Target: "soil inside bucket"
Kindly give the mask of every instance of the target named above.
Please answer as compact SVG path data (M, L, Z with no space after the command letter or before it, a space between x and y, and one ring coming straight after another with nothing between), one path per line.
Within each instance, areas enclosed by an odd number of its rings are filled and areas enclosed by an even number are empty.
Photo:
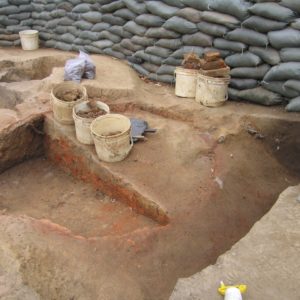
M79 111L76 113L79 117L84 118L88 118L93 119L106 114L107 112L101 108L95 107L88 111Z
M79 90L75 89L73 90L69 90L61 91L57 92L55 96L59 99L63 101L69 102L73 102L79 100L82 96L82 92Z

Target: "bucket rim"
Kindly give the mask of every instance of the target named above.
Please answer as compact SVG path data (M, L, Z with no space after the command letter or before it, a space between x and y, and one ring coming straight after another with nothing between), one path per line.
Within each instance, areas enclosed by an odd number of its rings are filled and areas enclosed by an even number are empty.
M129 131L131 131L131 123L129 118L123 115L119 114L112 114L108 113L108 114L101 116L98 117L93 120L90 126L91 132L91 133L97 137L103 138L105 139L109 139L121 136L128 132ZM129 122L129 128L125 130L124 129L121 133L114 135L107 136L96 133L93 128L98 120L99 121L100 121L104 119L111 118L116 118L114 117L125 119Z
M76 109L79 105L86 104L90 101L86 100L83 100L85 101L81 101L80 103L76 103L73 108L73 116L77 118L78 119L86 121L89 120L92 122L93 120L97 118L98 117L92 118L87 118L81 117L77 114ZM102 109L106 111L106 113L105 115L110 113L110 109L108 105L105 103L101 101L96 101L97 104L103 105L104 106L100 109ZM104 108L105 106L105 110Z
M177 68L176 66L174 73L179 73L183 72L188 74L185 74L185 75L189 74L187 75L196 75L200 72L199 71L198 69L189 69L179 66Z
M23 30L18 33L21 35L35 35L39 33L39 32L38 30L28 29L27 30Z
M87 91L85 87L80 84L73 82L64 82L56 85L51 89L51 94L52 98L54 97L58 102L66 104L66 103L71 104L75 104L83 101L87 95ZM59 87L63 87L63 85L67 85L67 84L76 86L80 90L83 92L82 97L78 99L75 101L65 101L57 97L54 93L55 89L58 89Z
M205 79L214 81L219 82L229 81L231 80L231 76L229 75L223 76L225 77L215 77L204 75L200 73L198 73L197 77L199 77Z

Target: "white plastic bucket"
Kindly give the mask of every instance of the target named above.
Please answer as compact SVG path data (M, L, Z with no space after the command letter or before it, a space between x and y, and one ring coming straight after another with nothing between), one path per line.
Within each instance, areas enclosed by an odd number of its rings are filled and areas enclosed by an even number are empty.
M59 123L64 124L73 124L74 122L72 114L74 105L85 100L87 100L87 93L86 88L74 82L69 81L71 82L64 82L55 86L51 91L51 99L54 117ZM62 92L67 91L73 91L71 90L76 90L80 91L81 95L81 96L78 100L74 101L64 101L56 97Z
M195 98L196 90L197 78L198 70L190 69L186 69L181 67L177 67L175 70L175 76L176 80L175 87L175 94L180 97L191 98Z
M88 104L88 101L84 101L75 105L73 108L73 118L75 123L75 127L76 137L78 141L84 144L88 144L89 145L94 144L94 141L92 136L90 127L92 122L95 118L84 118L77 115L78 111L90 111L90 108ZM103 110L107 113L111 112L110 111L109 106L106 104L100 101L96 101L96 103L97 107Z
M225 77L219 78L209 77L199 73L197 77L197 83L196 96L195 101L209 107L216 107L222 105L228 98L228 85L230 81L230 77Z
M22 48L24 50L35 50L39 48L39 32L36 30L25 30L19 32Z
M107 114L99 117L94 120L91 125L91 130L95 145L97 154L100 160L107 162L116 162L121 161L127 157L133 146L132 138L130 137L131 127L130 119L122 115L116 114Z
M226 291L224 300L242 300L242 296L240 290L238 288L234 287L229 287Z

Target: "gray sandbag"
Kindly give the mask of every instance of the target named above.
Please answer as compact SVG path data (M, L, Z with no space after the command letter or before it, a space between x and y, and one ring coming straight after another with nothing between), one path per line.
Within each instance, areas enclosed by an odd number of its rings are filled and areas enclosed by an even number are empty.
M288 104L287 106L286 104L285 110L289 112L300 112L300 97L296 97L296 98L290 100Z
M39 38L42 40L48 40L52 38L52 33L44 32L39 32Z
M51 17L54 18L60 18L65 16L66 15L66 11L65 11L62 9L55 9L57 10L52 10L54 11L50 12Z
M160 67L158 65L152 64L148 62L144 62L142 65L142 67L148 71L148 72L152 73L156 73Z
M73 7L73 5L72 4L65 1L64 1L60 3L57 3L57 5L54 4L54 7L55 5L57 9L62 9L66 11L72 11Z
M181 9L176 12L176 16L181 17L185 19L194 23L197 23L201 21L201 17L202 13L199 11L195 9L190 7L186 7L186 8Z
M266 64L255 67L240 67L232 69L231 68L230 74L232 77L239 78L244 78L259 79L263 79L266 73L269 71L270 67L270 66Z
M112 13L119 9L123 8L125 5L123 1L124 0L117 0L119 1L115 1L108 4L104 5L101 6L101 12L106 13Z
M290 79L292 80L287 80L284 84L284 88L287 90L292 90L298 92L300 95L300 80L296 80Z
M148 76L149 75L149 71L148 71L140 65L138 64L131 64L131 65L133 68L135 70L140 74L144 76Z
M287 28L279 31L269 32L268 34L269 40L272 46L277 49L285 48L290 47L299 47L300 45L300 31L291 28Z
M71 44L74 42L75 38L75 36L74 36L70 33L66 33L64 34L59 37L59 41L60 41Z
M129 56L127 56L127 61L132 64L139 64L139 65L143 63L143 59L136 57L133 55Z
M298 96L299 94L297 91L293 90L287 89L284 87L285 81L281 81L265 82L264 81L261 83L264 88L271 91L281 95L287 98L293 98Z
M182 65L181 64L182 62L182 58L168 57L167 59L163 60L163 64L171 65L176 66Z
M299 0L282 0L280 3L280 5L287 7L294 11L295 11L300 14L300 4Z
M56 43L56 41L54 40L47 40L46 42L45 40L44 46L48 48L54 48L54 47Z
M147 27L159 27L163 25L165 21L164 19L158 16L153 15L149 14L141 14L143 15L139 15L134 21L138 24Z
M298 48L284 48L280 50L280 57L282 62L300 62L300 49Z
M123 26L126 22L126 20L120 17L115 16L112 14L106 14L102 15L102 21L108 23L112 25L118 25Z
M153 46L155 43L156 39L153 38L143 37L135 35L135 36L132 37L131 40L134 44L137 44L145 47L149 46ZM162 45L157 45L160 46L165 47Z
M0 3L0 8L3 7L10 5L9 4L8 0L2 0Z
M258 3L249 8L249 10L252 14L266 18L284 22L288 22L292 21L295 17L295 13L291 10L276 3Z
M258 86L258 81L254 79L245 79L231 78L229 86L235 89L239 90L250 89L254 88Z
M129 39L123 39L120 44L123 47L134 52L141 50L143 50L143 47L139 45L132 43L133 42Z
M115 44L112 46L112 50L123 53L126 56L131 56L135 53L134 52L123 47L119 44Z
M171 57L181 59L184 57L184 54L189 53L194 53L198 55L200 57L202 56L204 52L204 48L203 47L185 46L175 51L171 54Z
M24 5L20 5L19 7L19 11L22 12L32 12L33 8L31 4L26 5L26 4Z
M89 11L91 12L87 12L81 15L82 18L87 21L94 24L99 23L102 21L102 14L99 12L93 11Z
M108 31L121 37L126 38L130 38L134 35L133 34L125 30L124 30L122 26L114 25L109 28L108 27Z
M291 79L300 79L300 62L288 62L286 63L282 63L278 65L272 67L267 73L264 78L264 81L268 82L273 81L285 81Z
M146 31L145 36L149 38L179 38L180 36L180 34L171 30L168 30L162 27L160 28L150 28Z
M262 33L267 33L270 31L274 31L282 29L286 27L287 25L287 23L273 20L269 20L265 18L257 16L251 16L251 17L245 20L242 24L242 26Z
M113 44L114 43L110 40L98 40L100 41L93 42L92 45L93 46L97 48L103 49L106 48L111 47Z
M230 56L229 56L225 59L225 63L229 66L233 68L238 67L254 67L258 66L261 62L261 58L258 56L254 54L249 52L244 52L246 53L238 54L234 54Z
M45 26L47 22L46 20L33 20L32 24L35 25L41 26Z
M10 19L6 16L0 16L0 24L4 25L5 26L17 25L20 23L16 20Z
M84 50L90 53L92 53L103 54L103 50L100 49L91 45L84 45L83 48L84 46Z
M81 31L79 35L79 38L92 41L98 41L100 38L100 34L102 33L98 32L85 31Z
M135 19L137 15L133 12L130 10L126 8L121 8L123 9L118 10L112 14L115 16L117 16L127 20L133 20Z
M59 49L65 51L71 51L72 49L72 45L65 43L61 42L57 42L54 47L54 48Z
M239 96L239 94L240 90L232 88L229 87L228 90L228 97L230 101L242 101L242 100Z
M235 27L239 26L240 22L238 19L232 16L226 14L215 12L206 11L202 13L202 20L212 23L215 23L220 24L226 26L230 28L237 28Z
M241 20L242 20L246 19L249 15L248 8L252 5L248 2L241 0L232 0L228 1L220 0L211 0L209 4L209 8L212 10L234 16L235 17Z
M11 5L4 7L0 8L0 15L6 15L15 14L19 13L19 9L18 7L13 5Z
M139 15L142 14L146 13L147 11L145 3L140 3L135 0L123 0L127 8L133 12Z
M84 3L83 3L76 5L72 10L72 12L79 13L85 13L91 11L91 9L90 4Z
M300 18L298 18L294 20L290 25L291 27L295 29L300 30Z
M170 75L159 75L154 73L150 73L148 76L149 79L156 81L172 84L176 81L175 80L174 76Z
M172 50L166 48L155 46L150 46L145 49L145 53L150 54L164 58L165 58L169 57L172 52Z
M32 26L33 24L33 19L30 19L29 17L29 19L21 21L20 24L22 26Z
M66 17L64 17L59 20L59 25L68 26L73 26L74 24L74 20L70 19L72 18ZM47 22L48 21L41 20L37 20L34 22L38 21L42 21L46 22L45 25ZM82 21L77 21L80 22L84 23L88 23L90 22Z
M279 52L276 50L270 47L267 48L263 47L259 47L251 46L250 48L249 46L249 51L260 57L265 63L272 65L276 65L280 63L280 59Z
M60 35L68 32L68 27L66 26L58 26L52 31L56 33L56 34L60 34ZM37 30L36 26L35 29Z
M148 11L152 13L154 15L159 16L163 18L168 19L174 16L179 9L176 7L170 6L161 2L162 1L147 1L146 3L146 7Z
M114 43L119 43L122 39L121 37L110 32L105 30L105 31L100 32L99 35L100 39L105 39L110 40Z
M156 73L159 75L173 75L174 77L174 72L176 68L175 66L163 64L163 65L160 66Z
M227 27L222 25L210 23L203 21L199 23L198 22L197 26L200 31L209 35L221 37L223 37L229 30Z
M182 2L182 0L162 0L162 2L171 6L175 6L181 8L185 6Z
M236 42L228 41L224 39L220 38L216 38L215 40L214 38L214 47L218 49L222 49L231 51L236 52L242 52L246 50L247 49L247 45L243 43L239 42Z
M85 39L78 37L74 40L74 44L79 45L86 45L90 43L91 41L92 40Z
M211 0L181 0L181 1L184 5L189 6L193 8L197 9L201 11L208 10L209 8L209 4Z
M78 21L77 20L74 24L74 27L75 25L77 29L78 28L82 30L90 30L93 26L93 24L89 22L82 20Z
M158 56L153 55L145 53L145 51L143 50L139 50L133 55L136 57L140 58L145 61L151 63L155 64L159 66L162 64L163 58Z
M238 91L235 95L238 99L245 100L253 103L267 106L278 105L282 103L284 98L280 95L273 92L267 90L262 87L257 87L257 88Z
M181 47L182 44L181 39L159 39L155 44L155 46L158 46L174 50L176 50Z
M201 47L212 46L213 42L213 38L205 33L197 32L198 33L190 34L186 34L182 36L182 41L184 45L201 46Z
M253 30L238 28L226 34L226 38L231 41L235 41L244 43L253 46L267 46L269 42L268 39L267 35L253 31Z
M130 32L135 35L143 36L147 30L147 28L143 26L137 24L133 21L128 21L124 26L124 28L125 30Z
M14 45L14 42L12 41L0 40L0 46L6 47L10 47Z
M196 24L193 23L182 18L175 16L166 21L163 26L165 29L181 33L182 34L189 34L194 33L198 31Z
M25 20L29 18L30 18L30 16L31 14L27 12L23 12L25 13L13 14L9 15L9 18L14 19L20 21Z
M103 30L107 30L110 26L111 28L111 25L107 23L103 22L96 24L91 28L91 31L96 32L101 32Z
M110 56L117 57L115 58L121 59L125 59L125 55L123 53L116 51L115 51L110 48L106 48L102 51L106 54Z

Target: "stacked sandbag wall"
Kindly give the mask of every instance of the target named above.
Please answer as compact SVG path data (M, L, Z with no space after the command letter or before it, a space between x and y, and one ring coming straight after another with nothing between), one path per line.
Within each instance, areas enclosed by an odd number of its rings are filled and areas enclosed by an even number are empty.
M181 64L184 53L193 51L200 55L212 49L218 49L231 69L230 98L234 100L245 100L266 105L273 105L295 98L288 107L298 106L300 89L300 0L225 0L163 0L159 1L135 0L70 0L66 1L54 0L0 0L0 46L14 46L20 43L17 33L21 30L29 28L38 30L43 46L75 51L84 50L93 53L105 54L127 60L135 70L151 79L170 83L174 81L174 69Z

